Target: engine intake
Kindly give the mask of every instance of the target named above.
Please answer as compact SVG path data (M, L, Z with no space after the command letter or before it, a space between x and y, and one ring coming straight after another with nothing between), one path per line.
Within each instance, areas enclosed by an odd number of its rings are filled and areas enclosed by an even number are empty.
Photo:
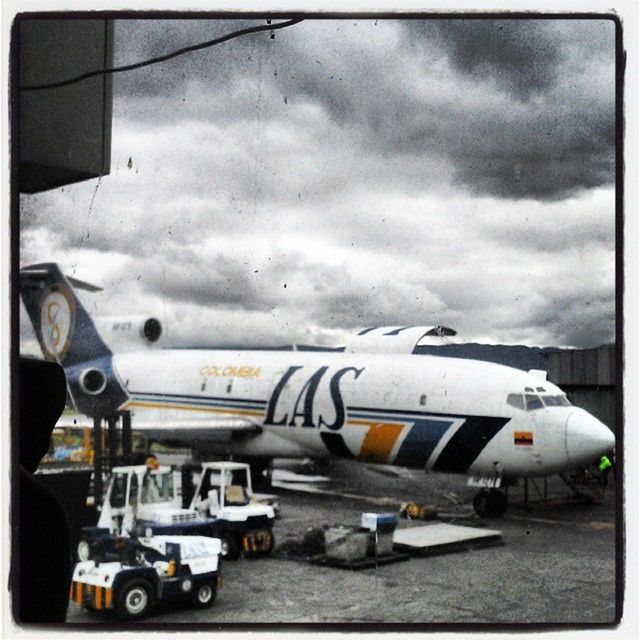
M147 316L107 316L94 319L96 327L102 337L112 350L117 351L149 347L158 342L165 333L165 328L158 318Z
M155 342L159 339L162 334L162 326L159 320L153 317L148 319L144 322L143 329L143 334L144 338L150 342Z
M81 387L84 392L90 395L98 395L103 392L107 384L107 379L105 375L100 369L91 368L83 371L80 376L79 382Z

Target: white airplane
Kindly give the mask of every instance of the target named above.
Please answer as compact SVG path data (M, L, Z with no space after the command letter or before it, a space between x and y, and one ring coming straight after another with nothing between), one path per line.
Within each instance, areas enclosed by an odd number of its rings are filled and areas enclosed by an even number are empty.
M481 361L412 354L416 343L426 335L454 335L454 331L441 327L388 327L363 329L349 341L343 352L159 349L112 353L71 287L91 287L79 281L67 279L55 263L26 266L21 271L21 294L46 359L58 361L65 368L69 391L79 411L93 418L130 410L134 429L157 441L180 441L195 448L243 457L346 457L363 461L473 476L481 490L473 503L479 513L497 515L506 510L506 497L498 488L518 478L544 477L593 462L612 451L615 441L611 430L586 411L571 405L562 389L547 381L545 372L523 370ZM144 332L144 322L125 323L120 319L117 326Z

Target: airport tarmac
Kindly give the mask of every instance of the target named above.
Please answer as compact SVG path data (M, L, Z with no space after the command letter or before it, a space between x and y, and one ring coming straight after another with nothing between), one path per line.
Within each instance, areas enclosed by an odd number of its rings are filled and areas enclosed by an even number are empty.
M613 623L615 616L615 488L608 486L600 503L590 504L564 499L572 493L559 479L549 483L547 503L542 503L535 487L530 486L530 510L524 511L522 486L509 489L510 506L506 516L482 520L469 514L471 500L477 489L467 487L465 477L420 472L335 461L317 471L333 479L325 485L315 485L307 491L278 490L282 513L275 526L277 545L288 539L299 539L308 528L325 524L359 525L362 511L390 512L402 502L412 501L435 505L449 516L443 521L502 530L504 545L406 561L357 571L314 565L276 553L274 557L223 563L224 584L212 609L198 610L183 607L159 612L139 624L202 624L216 628L220 625L272 625L280 623L324 624L333 623L375 624L379 623L428 624L512 624L527 623L572 625ZM70 604L67 622L92 625L114 623L110 616L88 612ZM455 512L466 517L454 519ZM399 527L410 524L401 519ZM542 482L536 484L542 494Z

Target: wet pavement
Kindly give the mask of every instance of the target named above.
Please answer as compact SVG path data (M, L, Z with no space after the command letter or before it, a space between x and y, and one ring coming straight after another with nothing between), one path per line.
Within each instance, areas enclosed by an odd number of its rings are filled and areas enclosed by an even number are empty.
M500 518L481 519L470 513L470 502L476 490L466 486L466 477L437 475L339 461L317 470L333 479L326 485L314 485L314 493L279 489L282 517L275 522L276 543L300 539L308 528L325 524L359 525L362 511L390 512L403 501L435 505L448 522L502 530L504 546L422 558L356 571L314 565L276 553L274 557L223 563L224 583L212 608L203 610L187 608L163 609L139 624L201 624L217 628L226 624L271 625L280 623L325 624L329 623L374 625L380 623L429 624L533 624L573 625L613 623L615 616L616 587L615 556L615 491L608 486L600 503L590 504L569 499L571 491L557 479L548 483L546 503L542 499L544 492L541 480L529 486L530 510L524 510L522 486L509 489L509 511ZM111 616L87 612L71 604L68 615L68 623L112 625Z

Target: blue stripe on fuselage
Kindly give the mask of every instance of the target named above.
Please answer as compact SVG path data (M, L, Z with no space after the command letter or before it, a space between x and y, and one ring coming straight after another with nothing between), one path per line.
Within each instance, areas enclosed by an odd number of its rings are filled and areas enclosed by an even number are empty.
M416 420L400 447L393 463L402 466L418 468L425 468L428 459L442 437L447 430L453 423L452 421L429 419Z
M214 407L263 410L267 403L263 401L237 398L223 398L207 396L201 396L161 393L149 393L132 391L130 393L133 400L153 402L153 401L180 404L192 404L195 406L209 406Z

